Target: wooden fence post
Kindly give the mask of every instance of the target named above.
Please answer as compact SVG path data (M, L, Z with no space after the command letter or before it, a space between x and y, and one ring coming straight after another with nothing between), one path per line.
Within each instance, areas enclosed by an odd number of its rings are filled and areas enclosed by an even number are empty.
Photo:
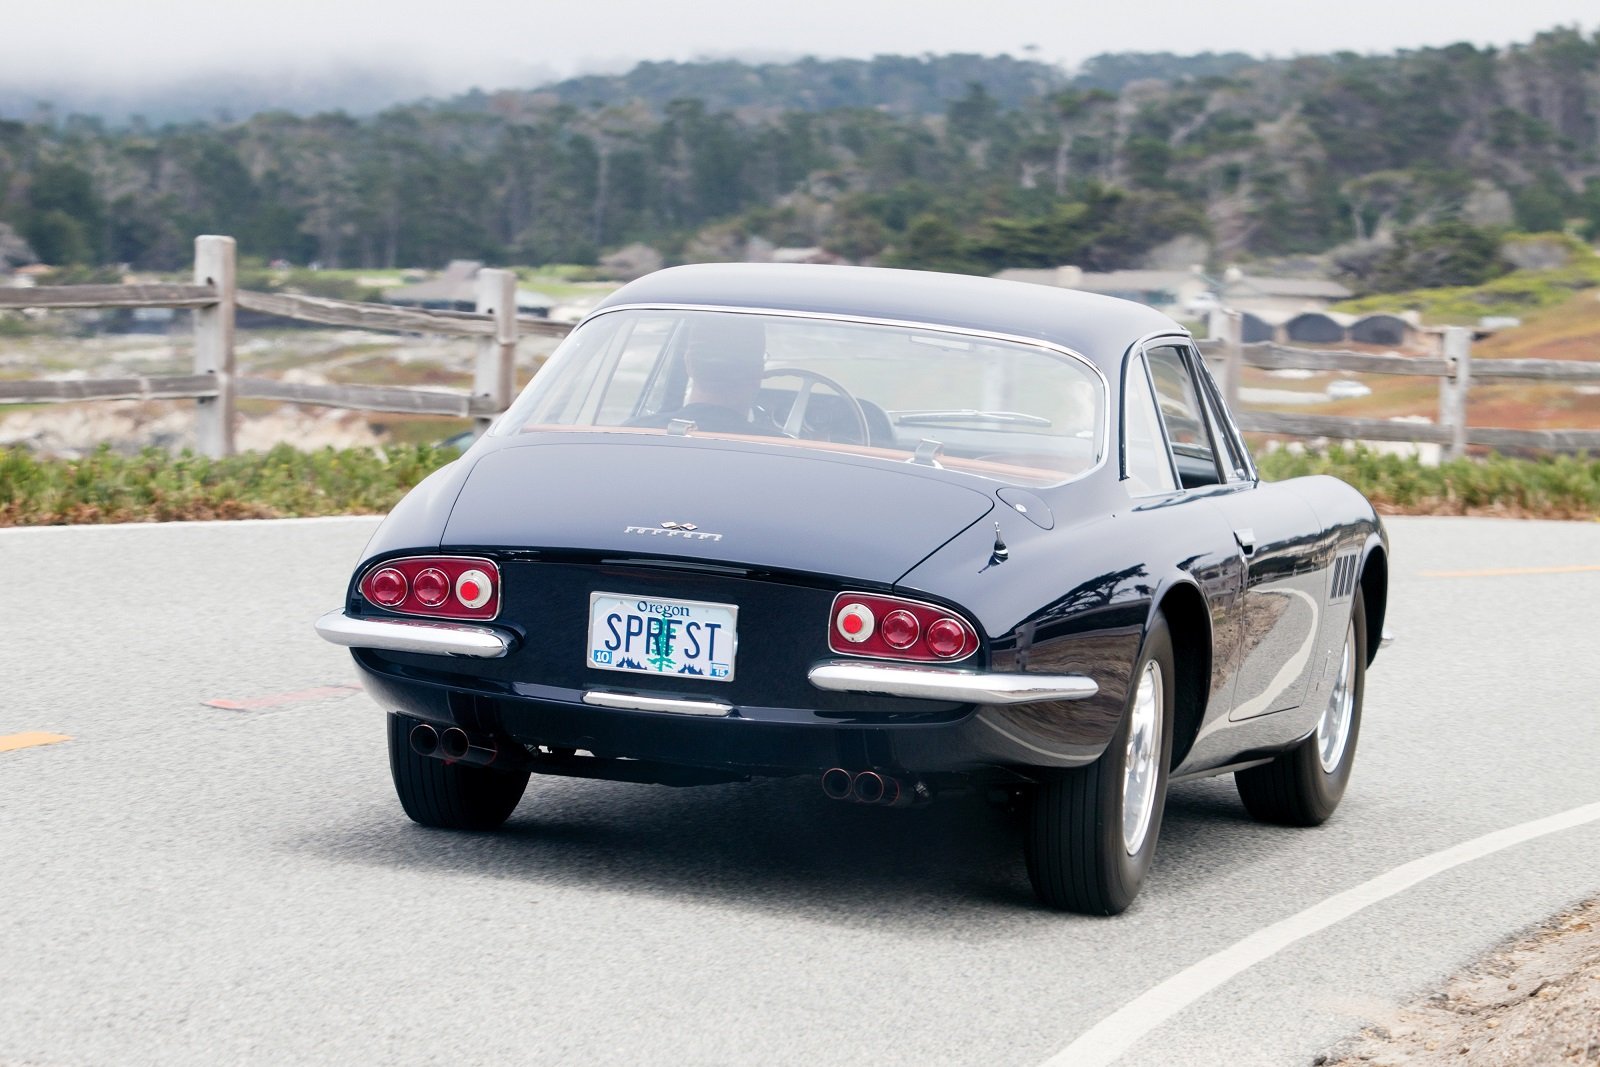
M1444 449L1444 459L1460 458L1466 454L1468 397L1471 381L1471 330L1464 327L1446 327L1444 334L1443 356L1452 364L1452 376L1440 379L1440 423L1451 430L1451 441Z
M1211 312L1208 324L1210 334L1219 341L1224 370L1222 388L1226 405L1231 412L1238 413L1239 407L1240 379L1243 367L1242 348L1243 314L1235 309L1217 308Z
M516 298L517 280L514 272L498 269L483 269L478 272L476 283L476 311L494 316L495 334L481 341L474 374L474 398L486 398L497 415L510 405L514 382L514 366L518 335ZM480 436L493 421L493 416L482 415L477 418L477 431Z
M234 453L235 389L235 370L236 242L231 236L203 235L195 239L194 280L196 284L210 286L216 291L217 303L194 311L195 338L194 373L215 376L218 393L214 396L197 399L196 448L202 454L216 459Z

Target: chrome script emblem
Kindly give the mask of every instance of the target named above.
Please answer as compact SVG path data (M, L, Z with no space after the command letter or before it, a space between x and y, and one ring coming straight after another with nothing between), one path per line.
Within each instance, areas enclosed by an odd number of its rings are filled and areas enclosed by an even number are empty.
M663 521L656 527L640 526L626 526L623 533L650 536L660 536L699 540L720 541L723 536L719 533L700 532L695 523L670 521Z

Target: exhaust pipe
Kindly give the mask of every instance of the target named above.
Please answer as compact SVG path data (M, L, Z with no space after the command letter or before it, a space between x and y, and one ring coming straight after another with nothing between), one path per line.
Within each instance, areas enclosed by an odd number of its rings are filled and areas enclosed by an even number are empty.
M865 804L894 804L899 798L902 791L898 780L869 770L858 773L853 779L852 794L856 801Z
M904 782L894 776L871 770L853 773L839 766L823 772L821 779L822 790L829 799L892 807L906 807L923 804L932 800L932 794L926 784L919 780Z
M410 746L415 753L425 757L435 755L440 743L439 733L431 726L426 724L418 724L410 731L409 738Z
M821 784L823 791L828 798L839 801L852 799L852 776L846 769L835 767L824 772L821 778Z
M474 738L458 727L449 727L438 736L438 754L448 761L480 766L486 766L493 763L499 754L497 746L493 740Z

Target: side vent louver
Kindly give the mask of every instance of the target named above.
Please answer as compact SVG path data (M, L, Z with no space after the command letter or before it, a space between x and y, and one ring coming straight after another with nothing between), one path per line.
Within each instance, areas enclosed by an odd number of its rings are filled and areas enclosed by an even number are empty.
M1332 570L1330 601L1337 601L1353 596L1358 580L1358 556L1354 553L1336 556Z

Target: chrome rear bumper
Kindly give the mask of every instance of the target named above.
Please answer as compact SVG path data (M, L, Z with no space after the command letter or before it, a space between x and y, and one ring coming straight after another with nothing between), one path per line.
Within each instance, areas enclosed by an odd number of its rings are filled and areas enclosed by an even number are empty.
M333 610L320 617L314 625L318 634L332 643L349 647L480 658L502 658L512 649L513 638L510 634L492 627L439 620L413 620L365 618L351 616L342 610Z
M1087 699L1098 694L1098 684L1087 676L986 672L929 666L895 665L846 661L830 661L813 666L808 675L813 685L823 690L986 704L1012 704L1038 701Z

